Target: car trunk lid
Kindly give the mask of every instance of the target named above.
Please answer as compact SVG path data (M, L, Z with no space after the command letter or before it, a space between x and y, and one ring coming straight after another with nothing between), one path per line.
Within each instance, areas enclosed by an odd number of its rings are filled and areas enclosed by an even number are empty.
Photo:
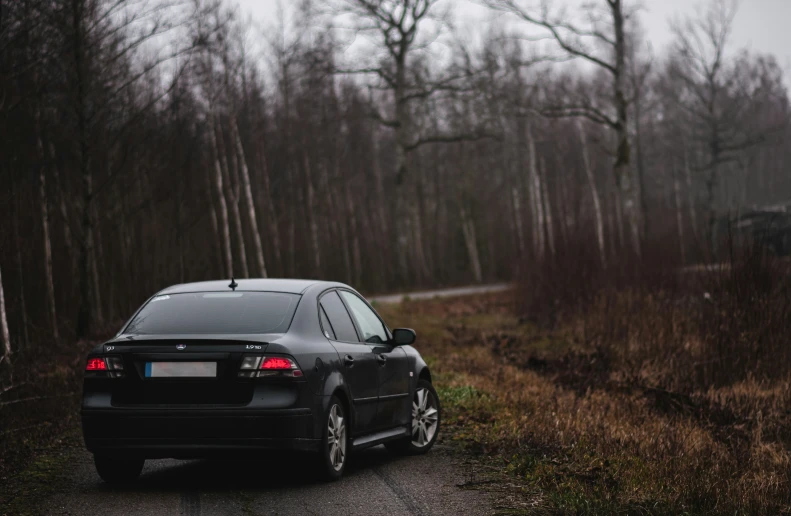
M170 337L145 336L145 338L109 343L104 347L108 356L121 356L123 363L124 378L115 378L112 384L112 405L117 406L181 407L210 406L240 406L251 402L254 386L249 379L237 377L244 353L262 353L268 345L260 340Z

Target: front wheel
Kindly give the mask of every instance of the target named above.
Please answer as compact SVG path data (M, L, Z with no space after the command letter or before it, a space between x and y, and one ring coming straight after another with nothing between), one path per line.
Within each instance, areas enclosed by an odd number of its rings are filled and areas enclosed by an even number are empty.
M94 455L94 461L97 472L102 480L111 484L119 484L131 482L137 479L143 469L145 461L144 459L122 459L98 455Z
M436 441L439 431L441 416L441 409L438 395L430 382L420 379L418 383L413 400L412 409L411 436L400 440L386 443L386 447L393 452L410 455L415 455L427 453Z

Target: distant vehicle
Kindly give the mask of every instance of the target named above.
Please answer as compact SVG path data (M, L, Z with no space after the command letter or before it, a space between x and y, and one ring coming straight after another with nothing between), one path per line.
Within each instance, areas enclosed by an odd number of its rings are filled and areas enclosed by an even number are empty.
M758 245L764 247L777 256L791 256L791 203L757 208L743 213L735 217L722 218L717 224L716 231L717 238L724 242L730 237L736 246L751 246Z
M436 441L440 424L440 401L432 384L429 368L412 345L417 335L410 329L390 329L362 296L345 284L318 281L250 279L183 284L166 288L148 300L114 338L94 348L87 357L82 406L82 427L86 446L93 454L98 475L107 482L130 482L139 476L146 459L222 457L275 449L314 452L317 470L330 481L343 475L349 452L383 443L395 453L426 454Z

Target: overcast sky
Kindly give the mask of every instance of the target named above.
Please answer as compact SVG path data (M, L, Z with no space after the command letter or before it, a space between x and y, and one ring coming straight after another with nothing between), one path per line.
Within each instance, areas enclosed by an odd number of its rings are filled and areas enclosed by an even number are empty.
M735 20L731 46L731 50L746 47L753 51L771 53L777 57L778 62L785 72L786 86L791 85L791 7L791 0L741 0L739 10ZM641 12L641 19L647 33L647 39L651 42L656 53L661 53L673 41L668 26L668 20L676 14L695 14L695 5L700 5L700 1L690 0L640 0L645 9ZM440 5L454 4L460 18L459 26L464 30L473 32L482 25L481 21L494 15L474 0L443 0ZM252 13L253 17L265 26L269 25L275 17L278 1L284 6L296 4L296 0L237 0L243 10Z

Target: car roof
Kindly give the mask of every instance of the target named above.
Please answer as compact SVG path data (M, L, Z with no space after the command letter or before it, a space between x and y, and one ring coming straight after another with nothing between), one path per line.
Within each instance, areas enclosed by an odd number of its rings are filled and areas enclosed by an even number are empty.
M325 284L328 286L339 284L316 280L294 279L236 279L236 291L245 291L280 292L286 293L301 294L310 287L317 284ZM157 295L197 292L224 292L231 291L230 285L231 281L229 278L225 280L209 281L189 283L174 285L161 290Z

